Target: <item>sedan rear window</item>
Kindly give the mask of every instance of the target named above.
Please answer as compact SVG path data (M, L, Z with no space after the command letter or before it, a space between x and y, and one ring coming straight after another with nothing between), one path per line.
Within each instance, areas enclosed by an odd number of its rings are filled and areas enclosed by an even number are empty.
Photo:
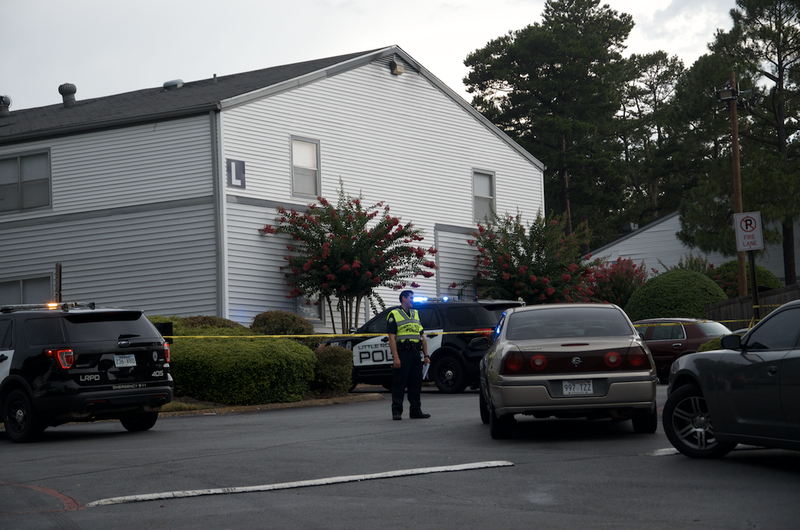
M595 307L547 309L546 310L524 311L512 313L508 319L506 336L508 340L521 340L544 339L576 337L598 337L629 336L635 333L622 313L613 308Z
M705 336L710 337L723 336L731 333L731 331L724 325L718 322L702 322L697 324Z
M64 319L67 327L67 333L71 341L78 342L87 342L109 340L134 339L142 337L150 338L159 336L154 327L140 311L122 311L111 313L91 313L66 315Z

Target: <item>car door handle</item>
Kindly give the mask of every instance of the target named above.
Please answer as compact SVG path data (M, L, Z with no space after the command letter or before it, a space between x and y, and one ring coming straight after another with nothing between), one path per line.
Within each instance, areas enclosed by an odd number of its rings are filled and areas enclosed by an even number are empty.
M427 335L428 338L434 338L438 336L438 334L436 333L432 333Z
M769 375L773 375L777 374L778 370L778 367L776 366L769 366L767 369L767 371Z
M388 337L383 337L381 340L381 342L386 343L389 341Z
M8 357L6 355L2 354L0 354L0 362L2 362L8 359Z
M682 343L673 343L672 347L677 349L682 347Z

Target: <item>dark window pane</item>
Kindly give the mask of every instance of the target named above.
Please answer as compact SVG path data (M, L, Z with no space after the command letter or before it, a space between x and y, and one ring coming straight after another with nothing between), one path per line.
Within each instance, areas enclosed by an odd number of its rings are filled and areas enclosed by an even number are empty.
M22 208L25 209L46 206L50 205L50 199L49 180L45 179L46 180L39 180L22 183Z
M19 184L15 183L13 184L0 184L0 212L20 210L19 195Z
M67 333L71 341L80 342L86 342L108 340L116 340L123 338L133 341L142 338L152 338L160 336L155 328L143 314L137 311L124 311L126 312L102 313L91 313L68 315L65 318Z
M769 319L756 329L748 336L746 345L747 349L782 350L794 348L797 345L800 328L800 308L785 310L769 317Z
M12 320L0 320L0 350L7 350L11 348L12 344Z
M32 345L55 345L64 343L64 337L59 318L55 317L46 318L30 319L24 322L24 334L28 343Z

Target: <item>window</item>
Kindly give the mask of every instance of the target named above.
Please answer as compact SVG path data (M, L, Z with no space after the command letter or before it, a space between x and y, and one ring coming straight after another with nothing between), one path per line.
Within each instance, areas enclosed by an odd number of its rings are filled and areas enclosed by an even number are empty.
M476 221L484 220L484 218L492 219L493 213L495 211L494 194L495 189L494 174L487 172L475 171L473 174L474 214Z
M6 282L0 282L0 305L43 303L52 302L51 277L43 277Z
M684 340L686 336L683 326L679 324L665 324L656 325L653 329L650 340Z
M748 336L746 347L749 350L755 350L759 349L770 350L787 350L796 347L798 340L798 332L800 321L800 308L793 308L770 316L768 320L763 323Z
M319 157L319 141L292 138L292 194L297 195L315 197L321 195L320 186Z
M0 213L12 212L50 206L50 176L49 157L48 153L38 153L29 155L0 159Z
M308 320L315 321L320 321L324 323L324 305L323 301L310 299L302 296L299 296L294 299L296 304L295 309L296 314Z

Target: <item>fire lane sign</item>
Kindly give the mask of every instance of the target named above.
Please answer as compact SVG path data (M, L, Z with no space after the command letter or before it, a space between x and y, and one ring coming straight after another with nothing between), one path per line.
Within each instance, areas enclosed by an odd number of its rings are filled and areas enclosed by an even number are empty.
M742 213L734 214L734 221L738 251L745 251L762 250L764 246L761 219L760 212L748 212Z

